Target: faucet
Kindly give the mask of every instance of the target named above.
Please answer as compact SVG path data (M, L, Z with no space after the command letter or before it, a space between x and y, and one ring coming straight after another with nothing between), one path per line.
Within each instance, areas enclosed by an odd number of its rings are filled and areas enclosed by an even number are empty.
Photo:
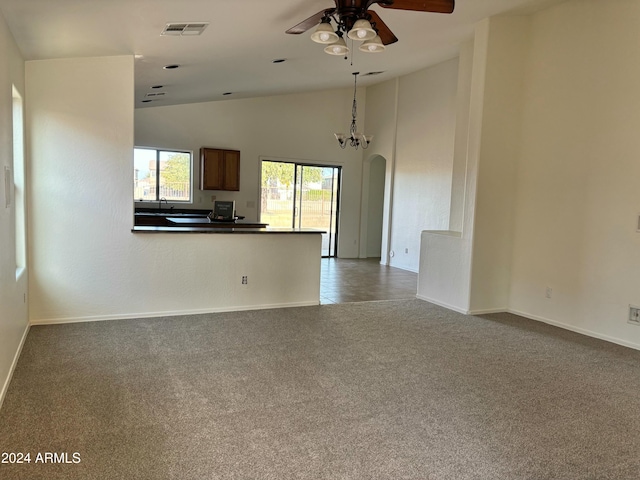
M160 210L162 210L162 201L163 203L163 200L168 208L168 203L165 197L161 197L159 201L158 208Z

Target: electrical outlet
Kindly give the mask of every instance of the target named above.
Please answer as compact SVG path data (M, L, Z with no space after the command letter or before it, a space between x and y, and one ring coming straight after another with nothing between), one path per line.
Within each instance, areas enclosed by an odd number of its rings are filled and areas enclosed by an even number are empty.
M211 200L212 202L216 200L217 196L216 198L216 195L211 195Z
M409 253L409 249L407 248L405 248L405 254L408 254Z
M246 276L242 276L242 283L243 285L247 285L248 283L248 277Z
M639 307L631 305L629 307L629 314L628 323L635 325L640 326L640 307Z
M545 294L546 298L550 299L552 298L553 290L551 287L546 287L546 289Z

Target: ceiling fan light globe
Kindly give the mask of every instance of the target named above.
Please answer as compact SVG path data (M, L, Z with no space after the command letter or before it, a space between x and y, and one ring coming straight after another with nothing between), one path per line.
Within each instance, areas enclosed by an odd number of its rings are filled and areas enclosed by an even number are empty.
M317 43L324 44L331 44L335 42L339 39L338 35L334 32L332 27L330 23L322 22L318 26L314 32L311 36L311 40Z
M379 53L384 51L386 47L382 42L380 36L376 36L373 38L363 43L359 48L359 50L368 53Z
M343 38L339 38L337 42L331 44L326 46L324 50L327 54L333 55L340 56L349 54L349 49L346 44Z
M358 19L354 24L351 30L346 34L350 39L362 41L371 39L375 37L376 33L368 20L364 19Z

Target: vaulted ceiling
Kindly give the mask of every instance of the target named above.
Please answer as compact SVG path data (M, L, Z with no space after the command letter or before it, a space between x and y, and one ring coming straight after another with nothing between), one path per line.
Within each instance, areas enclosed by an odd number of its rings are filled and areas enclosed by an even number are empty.
M0 0L0 10L26 60L113 55L135 55L135 89L136 107L178 104L290 93L351 86L353 81L352 72L361 71L359 85L369 85L411 72L456 56L461 43L472 37L474 25L482 19L499 14L527 14L563 0L458 0L452 15L373 8L400 40L379 54L365 54L354 48L347 59L324 54L322 46L309 39L312 30L300 35L286 35L286 30L319 11L334 6L333 0ZM197 36L161 36L167 23L204 22L209 24L202 34ZM179 67L168 71L162 67L173 64ZM369 72L383 72L366 76ZM286 61L274 63L278 58Z

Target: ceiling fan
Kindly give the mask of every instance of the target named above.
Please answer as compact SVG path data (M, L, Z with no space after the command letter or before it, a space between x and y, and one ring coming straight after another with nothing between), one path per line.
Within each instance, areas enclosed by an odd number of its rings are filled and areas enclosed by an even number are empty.
M303 21L286 31L287 34L300 34L317 25L316 31L312 35L312 40L329 45L343 43L342 37L345 32L350 39L366 41L360 49L364 51L375 52L384 50L384 46L397 42L398 39L375 11L368 9L374 4L378 4L382 7L387 8L413 11L443 13L453 13L455 0L335 0L335 8L329 8L321 11ZM328 47L324 50L331 54L340 55L344 53L343 49L332 47ZM335 31L331 25L331 19L338 25Z

